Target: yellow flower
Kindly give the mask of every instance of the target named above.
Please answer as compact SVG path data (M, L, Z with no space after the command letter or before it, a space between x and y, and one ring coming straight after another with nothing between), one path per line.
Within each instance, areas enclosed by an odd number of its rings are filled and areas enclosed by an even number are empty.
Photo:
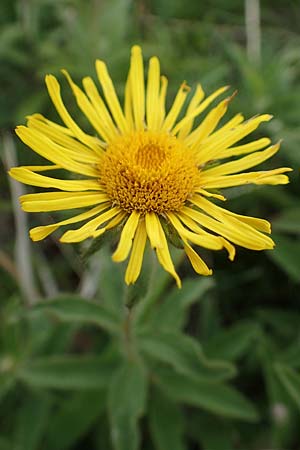
M181 283L172 262L163 225L167 225L179 237L186 254L197 274L208 275L212 272L190 244L214 250L226 249L232 261L235 254L234 244L254 250L272 249L275 243L264 233L270 233L270 225L266 220L235 214L211 202L211 198L226 200L223 196L215 193L218 189L247 184L287 184L289 179L283 174L291 169L285 168L255 172L242 172L272 157L279 150L279 144L271 145L269 138L261 138L249 143L235 144L272 117L266 113L246 121L240 113L222 126L218 127L232 97L227 98L214 107L198 125L194 126L194 120L219 96L229 87L222 87L206 98L200 84L189 100L184 117L179 119L190 90L185 83L181 85L168 112L165 106L168 79L160 75L159 58L151 57L149 64L146 89L141 48L135 45L132 49L130 68L125 90L124 108L121 107L105 63L97 60L96 69L102 91L101 95L90 76L83 79L83 90L75 84L68 73L64 71L79 107L95 130L97 135L86 134L74 121L64 106L58 81L51 75L46 75L46 84L53 103L64 124L59 125L38 114L29 117L27 126L18 126L16 132L21 140L37 153L53 164L12 168L9 174L20 182L34 186L57 189L57 191L23 195L20 199L23 210L29 212L44 212L93 207L66 220L31 229L30 234L33 241L42 240L60 227L84 221L84 225L67 231L60 237L61 242L69 243L97 237L116 226L122 226L119 243L112 257L117 262L129 259L125 277L126 284L134 283L140 274L147 238L164 269L174 277L179 287ZM39 173L58 169L65 169L77 175L77 179L57 179Z

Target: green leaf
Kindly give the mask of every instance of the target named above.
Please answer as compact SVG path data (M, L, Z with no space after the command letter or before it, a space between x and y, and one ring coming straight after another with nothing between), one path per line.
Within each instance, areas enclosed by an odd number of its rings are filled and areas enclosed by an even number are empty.
M212 278L204 278L190 279L185 279L182 286L182 289L174 288L162 299L161 303L154 308L149 321L155 326L159 322L162 328L176 330L182 328L186 320L186 312L191 305L197 301L201 300L214 285Z
M86 434L99 418L106 405L106 397L105 393L102 389L101 391L84 392L76 393L70 398L65 399L51 419L48 425L46 436L46 449L49 450L57 449L64 450L68 449L75 445L78 440Z
M227 361L209 360L204 356L200 344L194 339L181 333L174 333L166 331L154 332L150 330L149 334L139 335L137 341L141 352L157 360L171 365L176 370L184 374L212 381L218 381L230 378L235 375L236 371L234 366Z
M107 310L103 306L77 296L65 295L54 299L44 301L38 304L31 309L31 313L44 312L51 314L64 322L79 323L86 323L95 324L110 332L116 333L119 329L120 325L118 318L113 315L112 312Z
M17 423L14 435L14 450L38 450L41 445L41 441L45 431L48 426L48 420L51 406L51 401L44 393L36 392L32 392L29 394L24 396L20 409L17 415Z
M184 439L183 441L184 428L183 417L179 406L157 390L153 389L151 393L148 416L148 418L151 436L156 450L164 450L168 449L177 450L185 450Z
M61 356L42 358L34 360L28 363L20 369L18 376L22 381L36 387L44 388L67 389L100 389L106 387L116 367L115 359L110 356L105 355L104 357L88 356Z
M193 377L188 377L165 368L160 368L155 375L155 380L167 395L175 401L198 407L221 416L244 420L252 422L258 419L257 413L253 405L239 392L233 388L222 383L214 383L200 379L196 379Z
M296 283L300 282L300 242L294 239L289 237L276 235L277 236L273 236L276 246L271 252L267 252L267 254L273 262L274 262Z
M245 323L239 323L229 329L225 330L219 332L205 343L204 350L209 357L222 358L232 361L236 360L246 352L253 342L260 335L260 327L255 323L247 322Z
M274 366L275 371L279 379L291 398L295 403L300 410L300 374L290 367L279 363L276 363Z
M108 406L111 425L111 434L113 445L116 450L137 450L139 446L139 433L137 427L138 420L143 414L145 409L147 386L146 374L143 368L137 362L129 360L120 368L111 381L109 388Z

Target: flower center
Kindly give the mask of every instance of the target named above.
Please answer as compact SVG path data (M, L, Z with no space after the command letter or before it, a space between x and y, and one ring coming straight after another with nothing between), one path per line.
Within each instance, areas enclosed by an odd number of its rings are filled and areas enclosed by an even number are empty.
M195 155L176 138L165 133L148 131L142 131L119 137L109 145L99 167L100 173L100 182L107 194L111 199L113 203L128 212L137 211L144 213L152 211L161 214L170 211L177 211L183 206L189 195L193 193L199 182L199 171L197 167Z

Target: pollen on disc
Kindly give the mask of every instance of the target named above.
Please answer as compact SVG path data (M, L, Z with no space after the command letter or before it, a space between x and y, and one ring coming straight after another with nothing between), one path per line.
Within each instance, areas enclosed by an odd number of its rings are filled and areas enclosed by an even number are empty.
M138 211L144 213L152 211L162 215L164 212L180 210L189 196L193 193L199 182L199 172L194 154L184 146L182 142L166 133L142 131L119 137L109 145L99 165L100 175L99 181L114 204L129 212Z

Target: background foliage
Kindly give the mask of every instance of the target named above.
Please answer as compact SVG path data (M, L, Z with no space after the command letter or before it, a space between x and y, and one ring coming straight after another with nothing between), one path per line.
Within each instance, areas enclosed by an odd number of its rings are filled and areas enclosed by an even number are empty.
M0 124L1 128L0 267L1 296L0 301L0 450L15 450L136 450L240 450L298 450L300 446L300 312L299 308L300 244L299 168L300 164L300 62L299 5L297 0L261 0L261 38L257 36L262 55L253 59L247 50L251 36L246 34L244 2L240 0L143 0L2 0L0 4ZM175 250L184 288L178 292L171 279L156 266L149 253L143 278L134 289L124 290L123 266L112 266L106 246L86 263L82 255L87 249L60 244L56 237L34 245L27 239L27 227L54 220L44 214L24 217L15 200L23 188L8 181L5 168L18 163L33 164L39 158L14 138L13 128L32 112L41 112L57 120L44 87L44 75L67 68L77 80L88 74L94 74L94 61L97 57L107 60L121 97L128 64L129 47L134 43L142 43L146 58L154 54L160 57L163 71L170 80L170 98L184 78L191 85L200 81L208 93L226 83L240 91L231 106L231 113L242 111L248 117L263 112L274 113L275 119L259 132L284 141L280 155L269 163L274 167L283 164L295 168L289 187L251 187L228 190L229 207L237 212L265 217L272 221L276 250L269 252L251 252L240 249L233 265L221 254L202 253L214 268L213 278L196 278ZM71 94L64 83L64 98L77 115ZM123 304L140 299L130 312Z

